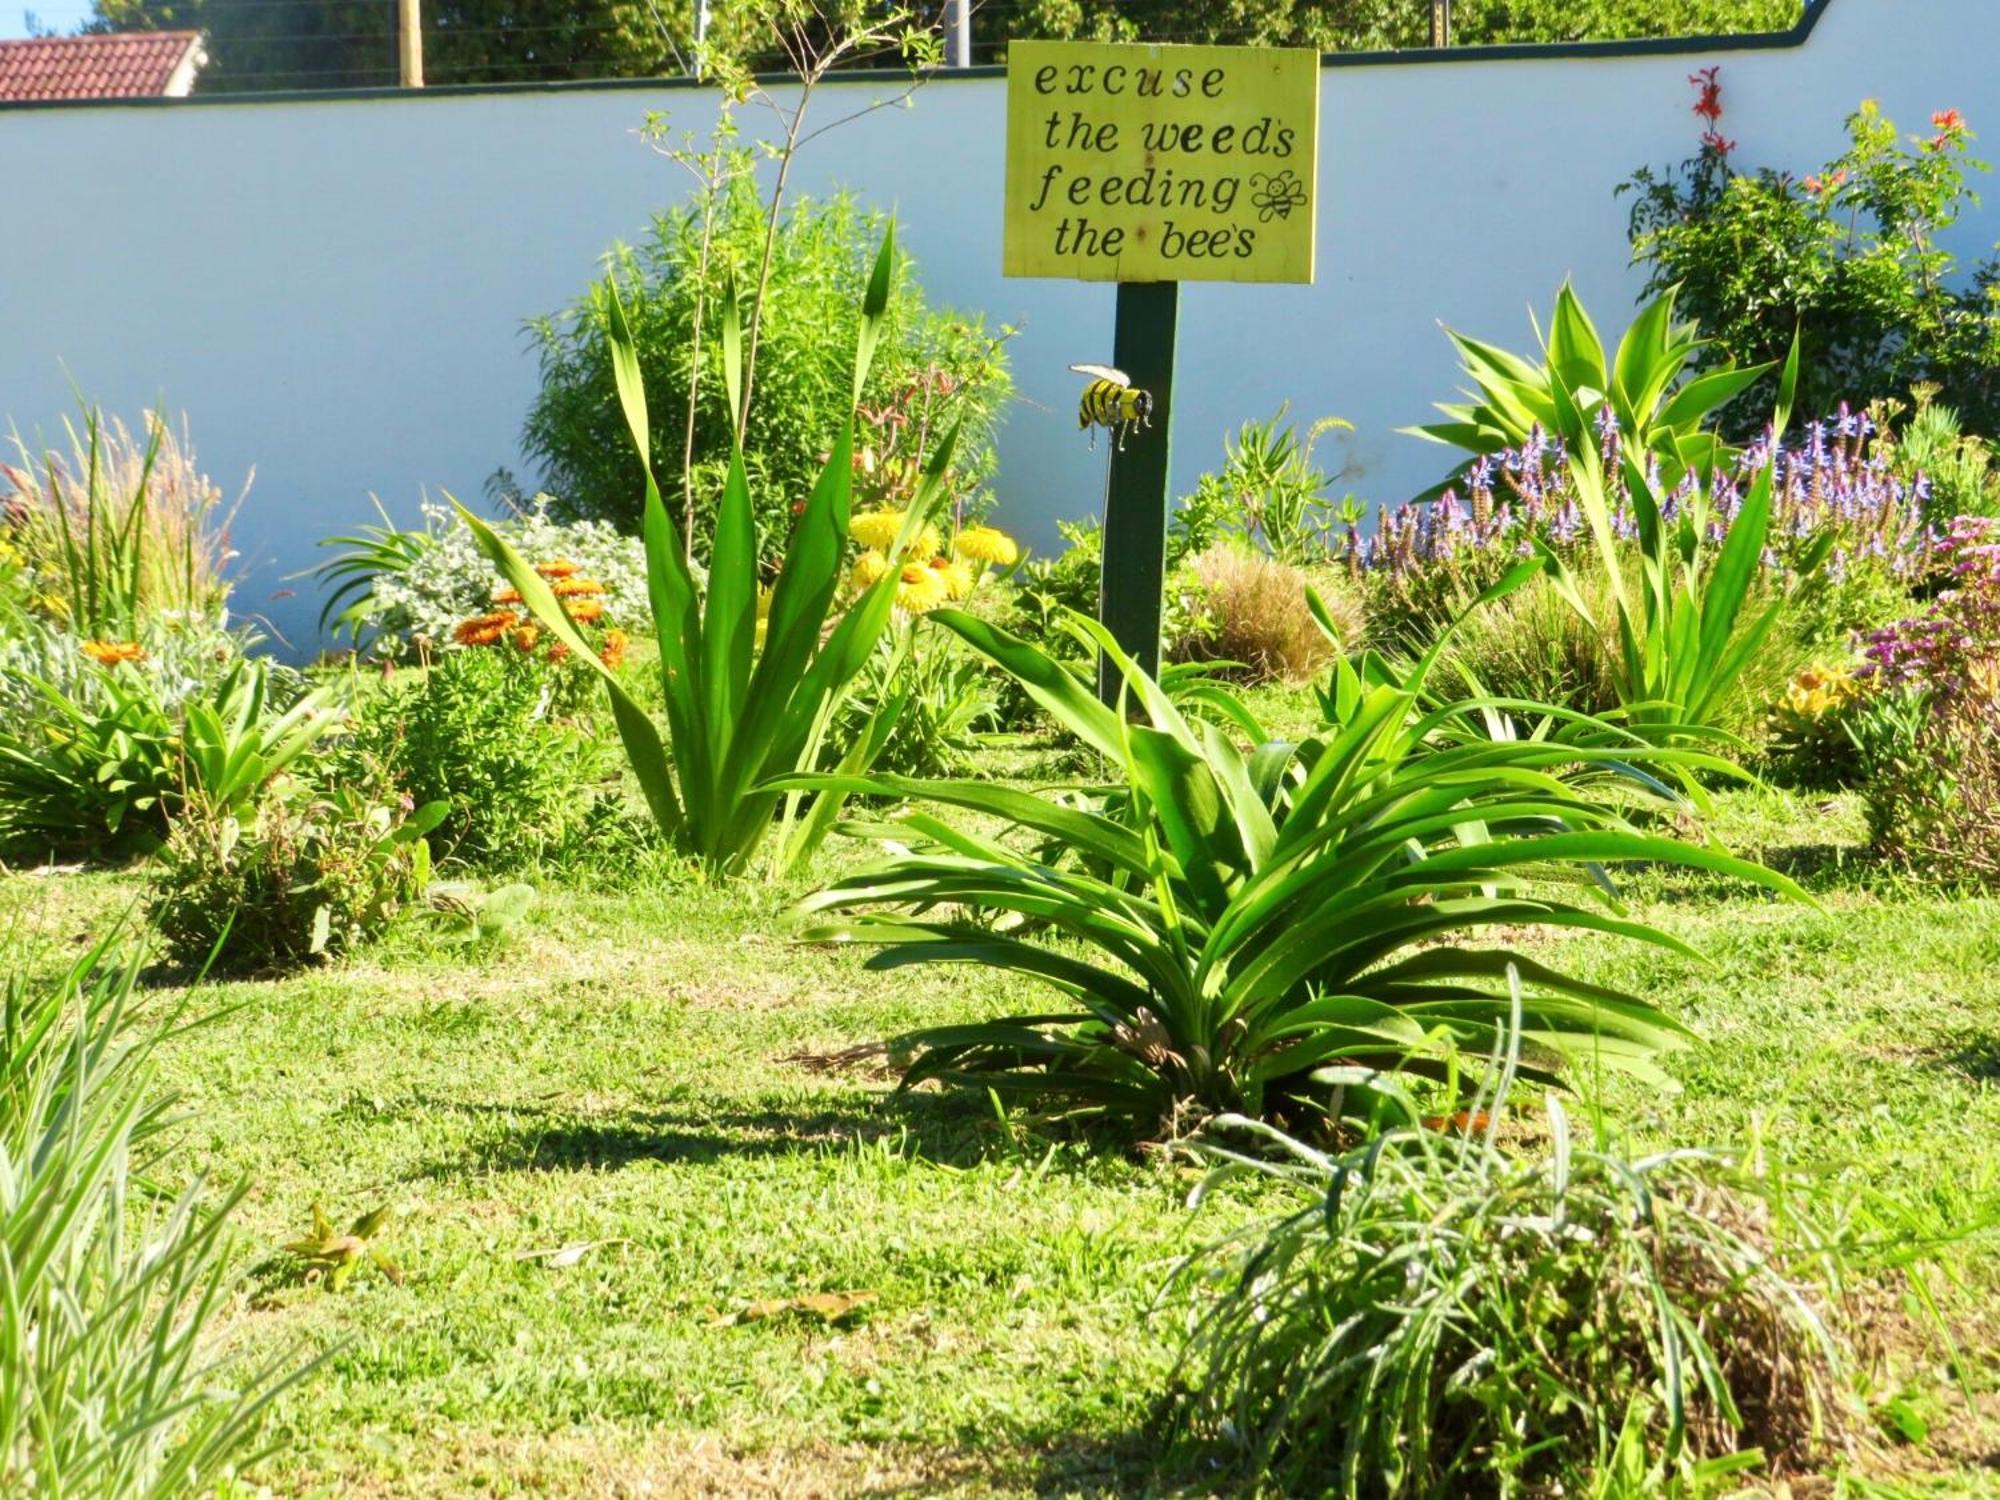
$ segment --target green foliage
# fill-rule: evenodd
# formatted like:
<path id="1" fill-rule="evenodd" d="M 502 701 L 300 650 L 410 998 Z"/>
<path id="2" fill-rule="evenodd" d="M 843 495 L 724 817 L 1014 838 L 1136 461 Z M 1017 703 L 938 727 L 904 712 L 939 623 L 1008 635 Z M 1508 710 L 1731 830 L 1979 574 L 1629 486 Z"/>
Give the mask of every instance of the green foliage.
<path id="1" fill-rule="evenodd" d="M 2000 470 L 1995 469 L 1992 448 L 1985 439 L 1964 433 L 1961 418 L 1954 408 L 1935 399 L 1938 387 L 1922 384 L 1912 389 L 1915 409 L 1893 439 L 1891 454 L 1899 472 L 1911 483 L 1922 482 L 1929 486 L 1923 513 L 1933 527 L 1942 527 L 1958 516 L 2000 516 Z M 1889 411 L 1900 407 L 1900 403 L 1884 403 Z"/>
<path id="2" fill-rule="evenodd" d="M 173 1167 L 171 1098 L 155 1082 L 154 1053 L 186 1019 L 176 1008 L 147 1015 L 134 999 L 141 955 L 116 953 L 107 937 L 48 979 L 24 969 L 27 945 L 10 940 L 0 1047 L 0 1285 L 0 1369 L 0 1493 L 134 1500 L 206 1495 L 264 1452 L 257 1433 L 270 1402 L 305 1374 L 286 1357 L 258 1367 L 214 1353 L 233 1293 L 228 1222 L 243 1190 L 213 1196 L 198 1177 L 176 1195 L 159 1184 Z"/>
<path id="3" fill-rule="evenodd" d="M 1849 150 L 1803 178 L 1773 168 L 1739 173 L 1720 134 L 1710 129 L 1700 152 L 1677 171 L 1642 169 L 1620 190 L 1635 194 L 1630 226 L 1635 259 L 1648 264 L 1650 291 L 1678 287 L 1682 304 L 1713 342 L 1698 356 L 1706 369 L 1728 358 L 1749 362 L 1777 361 L 1796 336 L 1803 358 L 1798 397 L 1805 411 L 1832 411 L 1842 399 L 1860 405 L 1899 395 L 1919 381 L 1933 382 L 1976 432 L 2000 429 L 2000 263 L 1989 259 L 1962 275 L 1957 256 L 1941 244 L 1973 198 L 1965 172 L 1985 168 L 1967 155 L 1972 136 L 1954 110 L 1934 117 L 1934 135 L 1904 140 L 1871 100 L 1848 119 Z M 1754 430 L 1770 403 L 1769 380 L 1741 395 L 1729 414 L 1732 429 Z"/>
<path id="4" fill-rule="evenodd" d="M 1580 305 L 1565 287 L 1550 329 L 1546 382 L 1527 363 L 1497 350 L 1476 352 L 1482 368 L 1496 372 L 1488 397 L 1534 394 L 1548 403 L 1532 412 L 1533 423 L 1562 444 L 1563 462 L 1587 531 L 1586 564 L 1610 593 L 1618 649 L 1614 667 L 1622 720 L 1664 741 L 1709 734 L 1726 719 L 1746 670 L 1768 642 L 1786 602 L 1784 593 L 1761 588 L 1775 485 L 1773 466 L 1759 463 L 1719 547 L 1710 541 L 1714 493 L 1726 448 L 1697 424 L 1748 371 L 1699 376 L 1661 404 L 1690 355 L 1687 341 L 1672 332 L 1672 298 L 1655 300 L 1628 331 L 1611 366 Z M 1619 538 L 1599 421 L 1606 414 L 1616 419 L 1618 432 L 1648 435 L 1608 449 L 1620 465 L 1636 534 L 1636 548 Z M 1595 625 L 1599 614 L 1565 552 L 1539 536 L 1533 541 L 1558 589 L 1583 622 Z M 1772 431 L 1786 430 L 1798 376 L 1799 350 L 1795 343 L 1783 373 Z M 1837 541 L 1829 532 L 1814 539 L 1798 562 L 1795 576 L 1809 579 Z M 1434 429 L 1429 435 L 1472 445 L 1484 439 L 1470 431 L 1448 439 Z M 1637 567 L 1636 588 L 1626 581 L 1630 567 Z"/>
<path id="5" fill-rule="evenodd" d="M 390 1208 L 382 1206 L 359 1215 L 344 1231 L 336 1231 L 319 1203 L 311 1207 L 311 1230 L 307 1235 L 284 1246 L 285 1251 L 304 1267 L 308 1276 L 322 1280 L 330 1291 L 340 1292 L 363 1265 L 372 1265 L 394 1284 L 402 1284 L 402 1272 L 375 1241 L 389 1222 Z"/>
<path id="6" fill-rule="evenodd" d="M 892 570 L 863 592 L 834 620 L 833 608 L 848 544 L 858 403 L 888 321 L 897 264 L 892 230 L 884 236 L 861 308 L 846 412 L 790 536 L 766 609 L 760 612 L 758 566 L 763 555 L 739 433 L 722 493 L 705 591 L 697 589 L 680 528 L 667 511 L 655 475 L 640 352 L 615 291 L 609 295 L 609 337 L 619 401 L 644 479 L 644 537 L 668 731 L 667 738 L 580 634 L 549 584 L 490 526 L 460 509 L 475 536 L 539 622 L 604 679 L 622 741 L 656 823 L 668 841 L 715 877 L 744 874 L 783 809 L 785 826 L 775 864 L 789 869 L 818 846 L 838 810 L 839 797 L 819 797 L 809 808 L 771 788 L 770 778 L 820 764 L 833 716 L 888 625 L 898 578 Z M 951 469 L 956 432 L 949 430 L 936 447 L 892 555 L 901 554 L 939 506 Z M 723 377 L 733 411 L 742 391 L 741 336 L 736 303 L 728 299 L 722 317 Z M 874 726 L 834 753 L 843 770 L 860 771 L 876 754 L 899 705 L 886 700 Z"/>
<path id="7" fill-rule="evenodd" d="M 1347 1067 L 1326 1075 L 1382 1099 L 1389 1130 L 1343 1156 L 1328 1156 L 1253 1119 L 1216 1120 L 1204 1147 L 1221 1164 L 1198 1194 L 1241 1172 L 1284 1184 L 1299 1207 L 1209 1248 L 1180 1270 L 1181 1285 L 1218 1294 L 1197 1310 L 1176 1419 L 1212 1455 L 1278 1493 L 1439 1500 L 1474 1494 L 1700 1495 L 1725 1475 L 1764 1466 L 1806 1473 L 1844 1426 L 1848 1357 L 1819 1258 L 1832 1256 L 1839 1230 L 1802 1197 L 1811 1183 L 1762 1161 L 1686 1150 L 1637 1157 L 1606 1140 L 1579 1140 L 1556 1097 L 1546 1098 L 1547 1151 L 1500 1145 L 1510 1068 L 1463 1130 L 1424 1128 L 1420 1107 L 1397 1083 Z"/>
<path id="8" fill-rule="evenodd" d="M 1313 47 L 1323 52 L 1420 48 L 1430 43 L 1430 7 L 1405 0 L 1120 0 L 1031 0 L 1019 9 L 974 13 L 980 36 L 1067 37 Z M 1798 20 L 1801 0 L 1452 0 L 1453 45 L 1705 35 L 1783 30 Z"/>
<path id="9" fill-rule="evenodd" d="M 426 82 L 433 86 L 656 76 L 684 72 L 691 49 L 691 15 L 684 9 L 659 8 L 637 0 L 427 0 L 421 12 Z M 398 10 L 393 0 L 317 0 L 308 4 L 261 4 L 232 0 L 92 0 L 95 17 L 86 29 L 98 32 L 202 29 L 210 59 L 197 76 L 197 93 L 395 87 L 400 81 L 396 41 Z"/>
<path id="10" fill-rule="evenodd" d="M 760 561 L 772 567 L 791 532 L 796 506 L 813 488 L 824 462 L 824 439 L 863 407 L 870 434 L 855 441 L 885 462 L 920 451 L 924 436 L 957 427 L 962 437 L 950 473 L 953 488 L 968 491 L 993 470 L 992 434 L 1010 389 L 1002 345 L 974 319 L 926 307 L 911 261 L 899 252 L 889 264 L 890 296 L 873 339 L 877 350 L 858 393 L 852 385 L 851 350 L 860 331 L 855 290 L 868 284 L 873 245 L 887 242 L 884 219 L 838 197 L 794 202 L 778 226 L 760 323 L 762 347 L 740 455 L 766 548 Z M 691 486 L 698 508 L 694 534 L 705 538 L 733 459 L 738 434 L 723 365 L 727 355 L 711 327 L 696 339 L 698 306 L 708 321 L 735 290 L 744 320 L 758 315 L 755 286 L 770 220 L 746 164 L 717 189 L 712 243 L 705 244 L 699 204 L 660 215 L 645 245 L 615 250 L 607 272 L 568 313 L 530 324 L 542 361 L 542 389 L 527 419 L 523 441 L 568 512 L 637 529 L 645 480 L 622 423 L 612 352 L 615 318 L 628 328 L 649 413 L 648 447 L 671 522 L 686 528 L 684 495 Z M 682 469 L 695 348 L 702 352 L 691 474 Z"/>
<path id="11" fill-rule="evenodd" d="M 190 969 L 209 962 L 218 973 L 266 973 L 346 953 L 379 935 L 400 912 L 424 897 L 432 865 L 424 837 L 449 811 L 442 801 L 414 807 L 378 771 L 364 777 L 350 771 L 323 787 L 302 785 L 262 798 L 248 821 L 193 800 L 174 818 L 152 890 L 150 914 L 173 960 Z"/>
<path id="12" fill-rule="evenodd" d="M 1183 499 L 1173 515 L 1169 551 L 1170 565 L 1208 550 L 1219 541 L 1233 540 L 1265 551 L 1281 562 L 1302 567 L 1327 561 L 1338 525 L 1360 513 L 1351 495 L 1338 504 L 1326 493 L 1332 479 L 1312 461 L 1317 440 L 1332 431 L 1352 432 L 1352 423 L 1329 417 L 1313 423 L 1302 440 L 1287 419 L 1288 403 L 1267 420 L 1246 422 L 1233 438 L 1226 438 L 1223 469 L 1200 476 L 1194 492 Z"/>
<path id="13" fill-rule="evenodd" d="M 209 692 L 187 698 L 177 711 L 164 701 L 155 683 L 130 663 L 93 668 L 71 690 L 43 678 L 30 681 L 38 711 L 0 729 L 0 848 L 39 854 L 116 855 L 154 847 L 164 835 L 170 815 L 187 800 L 200 800 L 220 815 L 247 822 L 259 793 L 338 720 L 328 692 L 317 690 L 289 701 L 266 663 L 238 658 Z"/>
<path id="14" fill-rule="evenodd" d="M 556 670 L 510 648 L 448 652 L 407 687 L 396 687 L 372 697 L 359 715 L 347 754 L 379 767 L 417 804 L 448 803 L 450 811 L 429 835 L 433 853 L 484 868 L 510 870 L 559 857 L 597 818 L 604 767 L 594 740 L 584 727 L 561 716 Z"/>
<path id="15" fill-rule="evenodd" d="M 1489 928 L 1518 924 L 1603 930 L 1684 952 L 1666 933 L 1545 894 L 1538 881 L 1627 860 L 1658 860 L 1793 889 L 1783 878 L 1713 850 L 1643 833 L 1613 805 L 1678 810 L 1657 779 L 1663 768 L 1723 770 L 1712 757 L 1649 747 L 1600 723 L 1576 719 L 1533 738 L 1486 738 L 1481 701 L 1431 708 L 1418 673 L 1406 682 L 1372 659 L 1340 665 L 1325 698 L 1330 722 L 1298 744 L 1272 738 L 1238 701 L 1211 687 L 1204 702 L 1229 728 L 1189 718 L 1091 622 L 1076 621 L 1122 669 L 1135 720 L 1103 704 L 1049 655 L 966 615 L 937 617 L 1019 679 L 1045 710 L 1109 762 L 1116 780 L 1090 801 L 993 786 L 884 777 L 799 777 L 793 784 L 956 806 L 1002 824 L 1002 832 L 973 831 L 917 809 L 880 833 L 899 851 L 806 901 L 806 914 L 849 914 L 808 936 L 883 945 L 875 964 L 971 963 L 1013 971 L 1067 995 L 1076 1010 L 927 1029 L 897 1044 L 914 1055 L 905 1086 L 933 1079 L 982 1084 L 1060 1111 L 1102 1115 L 1149 1133 L 1216 1111 L 1275 1112 L 1314 1089 L 1311 1072 L 1334 1059 L 1445 1067 L 1458 1047 L 1484 1054 L 1506 1014 L 1502 975 L 1514 963 L 1531 982 L 1530 1033 L 1548 1070 L 1576 1061 L 1644 1070 L 1681 1028 L 1633 997 L 1468 941 Z M 1072 941 L 1060 949 L 1039 939 L 1043 928 Z"/>
<path id="16" fill-rule="evenodd" d="M 1734 453 L 1703 426 L 1717 410 L 1755 383 L 1771 366 L 1738 369 L 1725 358 L 1700 375 L 1687 378 L 1701 358 L 1702 342 L 1691 326 L 1675 323 L 1676 291 L 1670 287 L 1644 308 L 1620 340 L 1615 355 L 1610 354 L 1568 282 L 1558 292 L 1541 362 L 1537 363 L 1447 329 L 1466 375 L 1477 387 L 1466 404 L 1438 404 L 1448 421 L 1404 430 L 1473 454 L 1429 494 L 1438 494 L 1461 478 L 1479 458 L 1530 447 L 1535 434 L 1561 437 L 1567 442 L 1595 443 L 1597 434 L 1566 419 L 1578 412 L 1589 416 L 1608 407 L 1626 444 L 1658 462 L 1661 490 L 1670 492 L 1690 470 L 1715 467 Z"/>

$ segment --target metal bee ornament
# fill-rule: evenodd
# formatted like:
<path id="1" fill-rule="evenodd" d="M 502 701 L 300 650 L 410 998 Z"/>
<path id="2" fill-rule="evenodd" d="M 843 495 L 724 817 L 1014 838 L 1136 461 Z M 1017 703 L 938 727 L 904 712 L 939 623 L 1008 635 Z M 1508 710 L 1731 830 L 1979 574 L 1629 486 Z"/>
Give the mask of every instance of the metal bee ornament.
<path id="1" fill-rule="evenodd" d="M 1079 429 L 1091 431 L 1091 446 L 1094 450 L 1097 428 L 1102 427 L 1112 432 L 1118 449 L 1123 450 L 1126 437 L 1133 428 L 1149 425 L 1154 402 L 1150 392 L 1134 388 L 1123 371 L 1103 365 L 1084 363 L 1070 366 L 1074 372 L 1091 377 L 1082 393 L 1079 405 Z"/>

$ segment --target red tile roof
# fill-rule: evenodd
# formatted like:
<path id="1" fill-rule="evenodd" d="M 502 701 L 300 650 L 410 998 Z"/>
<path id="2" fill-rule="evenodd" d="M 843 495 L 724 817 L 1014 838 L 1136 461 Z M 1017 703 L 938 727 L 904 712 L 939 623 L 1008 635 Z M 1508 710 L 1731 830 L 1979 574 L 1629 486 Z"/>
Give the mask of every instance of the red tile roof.
<path id="1" fill-rule="evenodd" d="M 0 41 L 0 101 L 38 101 L 99 98 L 156 97 L 166 95 L 193 51 L 199 64 L 200 32 L 177 31 L 53 37 Z M 192 67 L 177 92 L 185 92 Z"/>

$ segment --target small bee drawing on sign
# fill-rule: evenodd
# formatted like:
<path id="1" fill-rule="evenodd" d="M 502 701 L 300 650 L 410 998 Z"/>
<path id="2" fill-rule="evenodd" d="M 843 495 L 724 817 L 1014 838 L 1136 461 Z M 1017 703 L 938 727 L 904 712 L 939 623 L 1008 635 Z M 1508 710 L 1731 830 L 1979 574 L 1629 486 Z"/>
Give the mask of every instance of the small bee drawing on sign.
<path id="1" fill-rule="evenodd" d="M 1126 373 L 1108 366 L 1088 363 L 1071 365 L 1072 371 L 1090 377 L 1081 395 L 1079 406 L 1079 430 L 1089 430 L 1093 450 L 1098 427 L 1105 428 L 1113 434 L 1117 448 L 1123 450 L 1126 437 L 1133 428 L 1149 425 L 1154 402 L 1151 393 L 1133 387 Z"/>

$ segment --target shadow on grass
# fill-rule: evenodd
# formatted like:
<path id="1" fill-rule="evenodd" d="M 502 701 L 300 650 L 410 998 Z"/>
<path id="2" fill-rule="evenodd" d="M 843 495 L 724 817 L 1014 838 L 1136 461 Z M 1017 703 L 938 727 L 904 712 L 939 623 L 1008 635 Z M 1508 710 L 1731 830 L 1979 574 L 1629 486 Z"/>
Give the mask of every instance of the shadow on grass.
<path id="1" fill-rule="evenodd" d="M 959 1487 L 975 1482 L 1046 1498 L 1077 1497 L 1081 1500 L 1172 1500 L 1229 1493 L 1227 1486 L 1219 1490 L 1215 1473 L 1193 1473 L 1186 1456 L 1170 1448 L 1164 1450 L 1158 1433 L 1143 1429 L 1101 1437 L 1062 1436 L 1027 1450 L 1007 1446 L 966 1456 L 915 1482 L 867 1491 L 870 1496 L 916 1496 L 936 1493 L 940 1476 Z"/>
<path id="2" fill-rule="evenodd" d="M 420 1174 L 440 1179 L 469 1173 L 615 1170 L 641 1162 L 704 1165 L 736 1160 L 820 1154 L 877 1153 L 953 1167 L 976 1165 L 1007 1150 L 991 1118 L 963 1096 L 911 1094 L 830 1107 L 800 1108 L 796 1102 L 773 1098 L 766 1107 L 736 1103 L 716 1108 L 664 1107 L 597 1116 L 536 1104 L 498 1104 L 438 1099 L 413 1099 L 413 1108 L 440 1114 L 471 1114 L 493 1118 L 459 1154 L 432 1162 Z"/>
<path id="3" fill-rule="evenodd" d="M 1975 1082 L 2000 1082 L 2000 1037 L 1983 1036 L 1968 1039 L 1941 1054 L 1937 1060 L 1943 1067 L 1959 1072 Z"/>
<path id="4" fill-rule="evenodd" d="M 1729 851 L 1738 857 L 1758 863 L 1792 880 L 1810 894 L 1820 896 L 1838 892 L 1896 892 L 1907 887 L 1909 877 L 1862 846 L 1845 843 L 1818 843 L 1760 847 L 1739 844 Z M 1613 880 L 1626 888 L 1644 880 L 1643 896 L 1666 905 L 1711 904 L 1736 900 L 1761 902 L 1773 899 L 1766 889 L 1735 877 L 1660 863 L 1614 869 Z"/>

